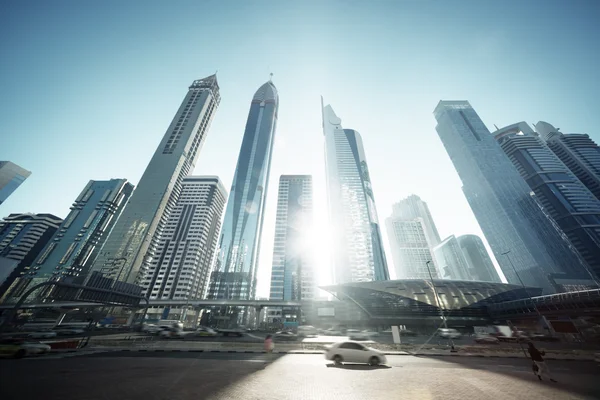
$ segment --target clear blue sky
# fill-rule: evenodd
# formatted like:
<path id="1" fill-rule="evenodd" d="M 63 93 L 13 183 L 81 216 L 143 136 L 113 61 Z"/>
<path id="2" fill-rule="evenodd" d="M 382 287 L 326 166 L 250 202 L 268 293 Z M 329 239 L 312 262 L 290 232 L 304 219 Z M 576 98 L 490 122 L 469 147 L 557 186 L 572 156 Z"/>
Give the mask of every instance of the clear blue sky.
<path id="1" fill-rule="evenodd" d="M 432 111 L 440 99 L 469 99 L 489 128 L 521 121 L 545 120 L 567 132 L 587 133 L 600 142 L 598 100 L 600 89 L 600 1 L 481 1 L 477 0 L 421 1 L 203 1 L 56 1 L 3 1 L 0 6 L 0 160 L 10 160 L 33 172 L 31 176 L 0 208 L 1 217 L 13 212 L 48 212 L 62 217 L 89 179 L 126 178 L 136 184 L 192 81 L 218 71 L 222 100 L 194 173 L 220 175 L 228 189 L 231 183 L 251 97 L 272 71 L 280 94 L 280 113 L 267 206 L 268 210 L 261 254 L 259 295 L 268 291 L 277 180 L 280 174 L 309 173 L 315 175 L 317 215 L 325 219 L 323 148 L 319 96 L 323 95 L 343 121 L 344 127 L 357 129 L 362 134 L 382 226 L 394 202 L 414 192 L 428 202 L 441 235 L 481 232 L 461 191 L 461 183 L 435 131 Z"/>

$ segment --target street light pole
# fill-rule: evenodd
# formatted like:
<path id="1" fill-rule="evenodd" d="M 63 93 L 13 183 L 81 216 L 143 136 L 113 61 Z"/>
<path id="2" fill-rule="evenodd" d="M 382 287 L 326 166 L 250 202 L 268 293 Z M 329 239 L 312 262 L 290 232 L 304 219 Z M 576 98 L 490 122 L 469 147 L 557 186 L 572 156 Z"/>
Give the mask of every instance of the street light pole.
<path id="1" fill-rule="evenodd" d="M 426 262 L 426 267 L 431 280 L 432 288 L 434 292 L 435 299 L 441 314 L 445 329 L 448 329 L 447 322 L 444 311 L 443 312 L 441 301 L 438 296 L 433 278 L 429 265 L 431 262 L 430 260 Z M 448 338 L 449 341 L 451 345 L 451 351 L 455 351 L 454 344 L 452 338 Z"/>

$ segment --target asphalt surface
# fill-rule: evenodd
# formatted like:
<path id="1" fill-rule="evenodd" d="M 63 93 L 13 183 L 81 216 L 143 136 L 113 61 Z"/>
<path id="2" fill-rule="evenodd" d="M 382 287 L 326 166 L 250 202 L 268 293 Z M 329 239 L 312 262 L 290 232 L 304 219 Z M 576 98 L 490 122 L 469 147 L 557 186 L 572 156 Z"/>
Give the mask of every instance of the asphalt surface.
<path id="1" fill-rule="evenodd" d="M 600 399 L 599 366 L 593 362 L 577 361 L 548 362 L 552 372 L 559 383 L 541 382 L 533 375 L 528 360 L 445 357 L 388 356 L 388 366 L 376 367 L 352 364 L 335 367 L 325 360 L 322 355 L 268 355 L 262 354 L 169 352 L 153 353 L 105 352 L 68 357 L 52 356 L 45 358 L 14 360 L 0 360 L 0 398 L 4 400 L 14 399 L 77 400 L 115 399 L 150 400 L 158 399 L 181 400 L 193 399 L 232 400 L 241 399 L 272 400 L 299 399 L 305 400 L 320 399 L 368 400 L 375 399 L 511 399 Z"/>

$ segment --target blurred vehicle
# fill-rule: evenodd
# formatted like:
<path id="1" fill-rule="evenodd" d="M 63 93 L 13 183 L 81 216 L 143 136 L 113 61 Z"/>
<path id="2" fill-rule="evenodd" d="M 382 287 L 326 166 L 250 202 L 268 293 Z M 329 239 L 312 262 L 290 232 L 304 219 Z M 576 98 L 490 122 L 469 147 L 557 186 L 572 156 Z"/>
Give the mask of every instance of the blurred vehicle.
<path id="1" fill-rule="evenodd" d="M 495 344 L 499 343 L 499 339 L 493 336 L 489 335 L 487 335 L 477 334 L 474 339 L 476 343 L 485 344 Z"/>
<path id="2" fill-rule="evenodd" d="M 341 336 L 343 335 L 342 331 L 334 328 L 330 328 L 328 329 L 323 331 L 324 336 L 325 335 L 332 336 Z"/>
<path id="3" fill-rule="evenodd" d="M 346 333 L 350 340 L 368 340 L 370 336 L 368 336 L 361 331 L 356 329 L 347 329 Z"/>
<path id="4" fill-rule="evenodd" d="M 217 332 L 211 328 L 207 327 L 198 327 L 194 333 L 197 336 L 208 337 L 212 337 L 217 336 Z"/>
<path id="5" fill-rule="evenodd" d="M 63 326 L 57 326 L 52 329 L 58 336 L 77 335 L 85 333 L 85 330 L 80 328 L 75 327 Z"/>
<path id="6" fill-rule="evenodd" d="M 183 338 L 186 334 L 183 330 L 178 328 L 170 327 L 171 328 L 164 329 L 162 330 L 158 333 L 160 338 L 169 339 L 179 339 Z"/>
<path id="7" fill-rule="evenodd" d="M 216 329 L 217 332 L 220 333 L 224 336 L 236 336 L 240 337 L 244 335 L 245 331 L 246 330 L 239 328 L 224 329 L 226 328 L 222 329 Z"/>
<path id="8" fill-rule="evenodd" d="M 362 333 L 369 337 L 375 337 L 379 336 L 379 332 L 375 331 L 367 330 L 363 330 Z"/>
<path id="9" fill-rule="evenodd" d="M 48 345 L 37 342 L 27 342 L 21 339 L 2 339 L 0 342 L 0 356 L 7 357 L 17 358 L 21 358 L 27 356 L 27 355 L 42 354 L 49 352 L 52 348 Z"/>
<path id="10" fill-rule="evenodd" d="M 437 332 L 437 336 L 448 339 L 457 339 L 461 337 L 462 335 L 456 329 L 450 328 L 439 328 Z"/>
<path id="11" fill-rule="evenodd" d="M 49 331 L 40 331 L 36 332 L 29 332 L 27 333 L 27 337 L 37 339 L 48 339 L 53 338 L 57 336 L 57 332 Z"/>
<path id="12" fill-rule="evenodd" d="M 145 333 L 151 333 L 149 334 L 157 333 L 165 329 L 167 329 L 170 327 L 166 326 L 160 326 L 152 324 L 146 324 L 143 326 L 141 331 Z"/>
<path id="13" fill-rule="evenodd" d="M 379 351 L 365 346 L 359 343 L 351 341 L 347 341 L 345 342 L 339 342 L 325 347 L 325 359 L 334 361 L 337 366 L 344 362 L 357 363 L 367 363 L 370 365 L 374 366 L 388 363 L 384 353 Z"/>
<path id="14" fill-rule="evenodd" d="M 276 332 L 273 336 L 274 341 L 291 341 L 298 340 L 298 335 L 290 331 L 278 331 L 280 332 Z"/>
<path id="15" fill-rule="evenodd" d="M 547 334 L 539 334 L 535 333 L 537 334 L 532 334 L 530 337 L 531 340 L 542 341 L 552 342 L 556 342 L 560 341 L 560 338 L 556 336 L 552 336 Z"/>
<path id="16" fill-rule="evenodd" d="M 299 326 L 297 330 L 298 334 L 298 335 L 303 336 L 309 337 L 310 336 L 317 336 L 319 332 L 318 329 L 313 326 L 307 325 L 302 325 L 304 326 Z"/>
<path id="17" fill-rule="evenodd" d="M 412 337 L 417 336 L 417 333 L 413 331 L 405 329 L 401 330 L 399 330 L 399 334 L 402 336 L 410 336 Z"/>

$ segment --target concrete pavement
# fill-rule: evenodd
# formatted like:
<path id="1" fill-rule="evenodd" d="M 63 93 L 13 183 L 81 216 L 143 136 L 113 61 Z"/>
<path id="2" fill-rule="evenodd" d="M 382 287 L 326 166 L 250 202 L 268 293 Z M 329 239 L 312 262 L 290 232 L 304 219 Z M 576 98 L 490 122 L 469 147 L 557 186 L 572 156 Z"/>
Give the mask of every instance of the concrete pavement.
<path id="1" fill-rule="evenodd" d="M 591 399 L 600 397 L 600 386 L 597 379 L 600 369 L 595 363 L 582 361 L 557 361 L 548 363 L 559 383 L 539 382 L 532 373 L 529 361 L 518 359 L 487 359 L 483 358 L 388 356 L 389 366 L 376 368 L 363 365 L 330 366 L 321 355 L 272 355 L 268 358 L 263 354 L 170 352 L 148 353 L 103 352 L 84 356 L 33 360 L 0 360 L 0 399 L 42 398 L 46 400 L 149 399 L 185 400 L 190 399 L 233 400 L 240 399 L 272 400 L 299 399 L 307 400 L 318 399 L 461 399 Z"/>

